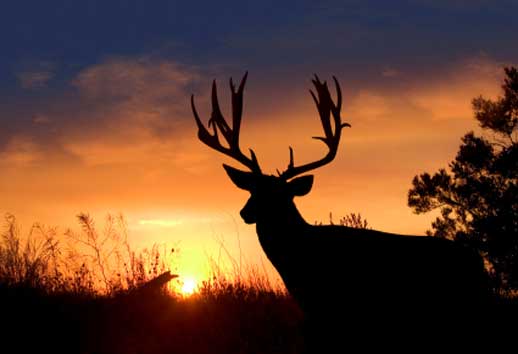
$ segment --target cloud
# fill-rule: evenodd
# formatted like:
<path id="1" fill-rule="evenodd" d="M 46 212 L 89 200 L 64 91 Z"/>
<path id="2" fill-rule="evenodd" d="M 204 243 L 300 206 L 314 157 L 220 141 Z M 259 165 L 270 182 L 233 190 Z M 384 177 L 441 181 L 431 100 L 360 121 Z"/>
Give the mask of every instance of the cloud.
<path id="1" fill-rule="evenodd" d="M 41 153 L 37 145 L 32 142 L 30 138 L 17 136 L 10 139 L 2 151 L 0 151 L 0 158 L 1 164 L 11 166 L 25 166 L 29 165 L 38 160 L 42 158 Z"/>
<path id="2" fill-rule="evenodd" d="M 71 81 L 72 87 L 42 102 L 18 102 L 10 116 L 8 128 L 0 134 L 3 142 L 0 150 L 17 158 L 3 161 L 14 161 L 37 162 L 38 158 L 48 163 L 54 159 L 66 156 L 90 165 L 124 163 L 144 159 L 147 154 L 166 159 L 180 145 L 186 124 L 192 123 L 189 105 L 189 95 L 200 77 L 196 70 L 162 58 L 140 57 L 136 58 L 114 57 L 82 69 Z M 46 76 L 24 74 L 22 83 L 27 87 L 42 85 Z"/>
<path id="3" fill-rule="evenodd" d="M 200 77 L 196 72 L 173 61 L 162 59 L 153 59 L 149 57 L 131 58 L 115 57 L 82 70 L 73 81 L 75 86 L 86 96 L 95 99 L 123 99 L 135 102 L 142 102 L 157 101 L 164 98 L 176 97 L 183 92 L 183 88 Z"/>
<path id="4" fill-rule="evenodd" d="M 196 69 L 162 58 L 145 56 L 140 57 L 113 57 L 83 69 L 71 80 L 73 89 L 51 99 L 44 105 L 22 104 L 30 110 L 18 115 L 3 133 L 3 152 L 12 155 L 6 161 L 21 163 L 76 161 L 91 166 L 154 164 L 156 169 L 165 164 L 179 166 L 195 174 L 206 171 L 205 163 L 213 154 L 208 148 L 199 149 L 189 104 L 190 92 L 202 92 L 199 105 L 201 116 L 207 116 L 210 105 L 205 94 L 210 85 L 203 89 L 197 88 L 204 76 Z M 502 65 L 487 57 L 480 56 L 455 63 L 446 69 L 437 68 L 424 75 L 399 75 L 399 71 L 389 67 L 385 67 L 386 75 L 397 77 L 389 83 L 368 82 L 356 89 L 349 88 L 344 96 L 344 118 L 353 124 L 355 134 L 348 135 L 348 139 L 359 141 L 413 139 L 420 134 L 434 134 L 432 129 L 438 120 L 464 120 L 463 126 L 473 125 L 470 100 L 480 94 L 491 96 L 497 95 L 502 73 Z M 266 151 L 267 157 L 260 160 L 268 160 L 271 156 L 276 164 L 285 164 L 273 151 L 291 144 L 310 150 L 315 144 L 308 144 L 307 137 L 320 134 L 320 130 L 311 101 L 304 89 L 299 89 L 303 98 L 293 93 L 277 104 L 266 105 L 256 96 L 247 97 L 243 133 L 243 146 Z M 228 113 L 228 91 L 220 90 L 223 111 Z M 259 103 L 264 107 L 268 106 L 267 119 L 254 104 Z M 286 123 L 286 129 L 274 129 L 269 125 L 277 121 L 277 125 Z M 247 93 L 262 84 L 260 79 Z M 265 144 L 266 136 L 271 143 Z M 290 117 L 296 119 L 292 125 Z M 284 89 L 277 87 L 270 91 Z"/>
<path id="5" fill-rule="evenodd" d="M 500 90 L 500 86 L 503 76 L 503 64 L 495 61 L 485 56 L 478 56 L 472 58 L 466 59 L 459 62 L 451 67 L 445 72 L 436 74 L 435 78 L 430 78 L 429 82 L 421 82 L 418 87 L 414 87 L 409 90 L 406 95 L 411 103 L 429 112 L 434 119 L 471 119 L 473 116 L 471 103 L 472 99 L 480 95 L 488 97 L 494 97 L 498 95 Z"/>
<path id="6" fill-rule="evenodd" d="M 392 78 L 396 77 L 400 75 L 400 72 L 397 70 L 393 68 L 388 67 L 384 69 L 383 70 L 381 74 L 383 77 Z"/>
<path id="7" fill-rule="evenodd" d="M 390 114 L 390 98 L 380 93 L 368 90 L 360 90 L 351 101 L 347 107 L 348 115 L 359 117 L 360 116 L 365 120 L 376 120 L 385 117 Z"/>
<path id="8" fill-rule="evenodd" d="M 465 120 L 471 120 L 473 116 L 471 104 L 472 99 L 480 95 L 488 97 L 496 97 L 500 92 L 500 85 L 503 78 L 503 64 L 484 56 L 478 56 L 456 62 L 445 68 L 439 68 L 417 76 L 402 75 L 389 73 L 398 77 L 394 85 L 373 83 L 359 90 L 348 100 L 349 104 L 344 108 L 354 117 L 358 117 L 362 121 L 376 121 L 391 120 L 395 125 L 397 121 L 407 124 L 409 119 L 401 119 L 405 116 L 410 116 L 412 112 L 416 114 L 421 123 L 425 120 L 431 122 L 438 120 L 458 119 Z"/>
<path id="9" fill-rule="evenodd" d="M 47 116 L 39 114 L 33 117 L 32 122 L 35 124 L 42 124 L 42 125 L 51 123 L 51 119 Z"/>
<path id="10" fill-rule="evenodd" d="M 46 87 L 49 81 L 54 77 L 54 73 L 50 70 L 42 70 L 40 71 L 33 71 L 21 72 L 17 74 L 18 81 L 20 86 L 24 89 L 37 89 Z"/>
<path id="11" fill-rule="evenodd" d="M 112 122 L 125 125 L 124 129 L 143 130 L 148 130 L 149 133 L 162 136 L 173 132 L 176 123 L 184 117 L 189 105 L 189 89 L 200 79 L 200 75 L 194 70 L 169 60 L 143 57 L 139 58 L 113 58 L 94 66 L 87 68 L 78 74 L 73 84 L 79 91 L 82 101 L 94 104 L 97 110 Z"/>
<path id="12" fill-rule="evenodd" d="M 113 58 L 84 70 L 77 75 L 73 82 L 79 93 L 79 98 L 83 105 L 90 105 L 90 110 L 80 118 L 81 131 L 74 131 L 75 138 L 64 141 L 63 146 L 78 156 L 88 165 L 105 164 L 131 164 L 154 161 L 164 161 L 168 163 L 178 163 L 184 166 L 189 165 L 189 153 L 181 149 L 187 128 L 194 128 L 189 105 L 189 96 L 193 87 L 200 79 L 200 74 L 195 70 L 169 60 L 145 58 Z M 92 121 L 98 122 L 92 131 Z"/>

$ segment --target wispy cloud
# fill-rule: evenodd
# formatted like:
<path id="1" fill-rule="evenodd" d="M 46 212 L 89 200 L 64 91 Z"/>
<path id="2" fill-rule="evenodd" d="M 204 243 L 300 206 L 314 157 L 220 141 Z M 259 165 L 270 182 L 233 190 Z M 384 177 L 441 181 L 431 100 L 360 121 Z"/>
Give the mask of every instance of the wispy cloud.
<path id="1" fill-rule="evenodd" d="M 400 75 L 400 71 L 396 69 L 390 67 L 386 67 L 388 68 L 383 69 L 381 75 L 384 77 L 391 78 L 396 77 Z"/>
<path id="2" fill-rule="evenodd" d="M 151 226 L 164 227 L 174 227 L 182 224 L 182 220 L 175 220 L 155 219 L 141 219 L 143 220 L 139 220 L 138 224 L 141 225 Z"/>
<path id="3" fill-rule="evenodd" d="M 25 137 L 17 136 L 9 140 L 3 150 L 0 151 L 0 160 L 3 165 L 15 167 L 27 166 L 36 161 L 42 158 L 41 152 L 37 145 L 29 138 Z"/>
<path id="4" fill-rule="evenodd" d="M 43 125 L 51 123 L 51 119 L 47 116 L 45 115 L 38 114 L 33 117 L 32 122 L 35 124 Z"/>
<path id="5" fill-rule="evenodd" d="M 156 101 L 162 98 L 175 97 L 182 93 L 185 88 L 200 76 L 192 69 L 170 60 L 145 57 L 134 58 L 122 57 L 114 57 L 82 70 L 73 81 L 83 94 L 91 98 L 99 99 L 122 99 L 143 102 Z"/>
<path id="6" fill-rule="evenodd" d="M 189 108 L 189 95 L 200 76 L 196 70 L 162 58 L 140 57 L 134 58 L 114 57 L 83 69 L 70 81 L 75 90 L 68 90 L 59 95 L 48 98 L 46 102 L 35 105 L 31 102 L 18 105 L 11 118 L 13 122 L 6 131 L 0 133 L 4 150 L 10 140 L 15 141 L 9 145 L 9 153 L 15 153 L 18 148 L 25 156 L 29 150 L 38 150 L 40 156 L 50 161 L 56 152 L 72 156 L 91 165 L 125 163 L 152 155 L 156 157 L 167 155 L 176 150 L 180 141 L 178 137 L 183 135 L 183 127 L 187 122 L 191 123 Z M 33 72 L 20 74 L 24 88 L 43 86 L 52 76 L 51 72 Z M 30 141 L 31 145 L 15 143 L 20 141 Z"/>
<path id="7" fill-rule="evenodd" d="M 46 87 L 49 81 L 54 77 L 54 73 L 50 70 L 42 70 L 38 71 L 31 71 L 21 72 L 17 74 L 18 81 L 20 86 L 24 89 L 35 89 L 42 88 Z"/>
<path id="8" fill-rule="evenodd" d="M 190 91 L 200 77 L 197 71 L 169 60 L 146 57 L 137 58 L 113 58 L 88 68 L 79 73 L 73 81 L 73 85 L 78 89 L 81 102 L 86 103 L 93 106 L 89 116 L 96 115 L 104 124 L 104 128 L 120 131 L 122 125 L 125 132 L 131 131 L 139 136 L 145 133 L 158 136 L 172 135 L 185 118 L 188 111 Z"/>
<path id="9" fill-rule="evenodd" d="M 428 82 L 420 83 L 419 87 L 414 87 L 409 90 L 407 94 L 408 100 L 417 106 L 422 108 L 431 113 L 433 119 L 471 119 L 473 114 L 471 103 L 473 98 L 479 95 L 493 97 L 499 94 L 499 88 L 503 75 L 503 64 L 484 55 L 466 59 L 457 63 L 451 67 L 445 72 L 437 74 L 435 78 L 430 78 Z"/>

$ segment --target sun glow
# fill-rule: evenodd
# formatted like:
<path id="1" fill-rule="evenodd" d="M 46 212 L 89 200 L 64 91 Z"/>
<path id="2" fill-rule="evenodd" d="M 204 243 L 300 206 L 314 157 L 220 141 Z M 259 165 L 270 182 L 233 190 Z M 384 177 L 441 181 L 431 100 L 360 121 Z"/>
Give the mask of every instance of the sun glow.
<path id="1" fill-rule="evenodd" d="M 141 219 L 143 220 L 139 220 L 139 225 L 151 226 L 168 227 L 172 227 L 177 226 L 182 224 L 183 223 L 179 220 L 175 220 L 155 219 Z"/>
<path id="2" fill-rule="evenodd" d="M 180 290 L 183 295 L 188 295 L 186 296 L 193 294 L 197 288 L 197 282 L 195 278 L 191 277 L 184 277 L 183 280 L 182 285 Z"/>

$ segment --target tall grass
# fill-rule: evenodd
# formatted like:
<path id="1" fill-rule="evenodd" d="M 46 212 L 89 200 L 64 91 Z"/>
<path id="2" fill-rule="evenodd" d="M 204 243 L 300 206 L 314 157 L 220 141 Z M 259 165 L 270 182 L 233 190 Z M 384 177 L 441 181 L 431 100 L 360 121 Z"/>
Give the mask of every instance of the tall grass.
<path id="1" fill-rule="evenodd" d="M 156 245 L 147 250 L 136 252 L 129 246 L 126 223 L 121 216 L 107 216 L 104 227 L 99 228 L 88 214 L 79 214 L 80 231 L 65 230 L 61 235 L 56 228 L 35 223 L 24 236 L 14 216 L 6 214 L 1 232 L 0 253 L 0 308 L 3 331 L 0 331 L 0 352 L 132 353 L 299 353 L 302 347 L 301 313 L 294 301 L 280 288 L 274 288 L 264 274 L 252 267 L 236 266 L 234 274 L 224 271 L 216 262 L 212 262 L 212 276 L 200 285 L 198 291 L 190 297 L 183 297 L 174 291 L 165 291 L 164 284 L 173 277 L 168 273 L 175 264 L 174 253 Z"/>
<path id="2" fill-rule="evenodd" d="M 80 213 L 77 218 L 80 229 L 75 231 L 69 228 L 60 233 L 58 227 L 51 227 L 38 223 L 33 224 L 26 235 L 22 235 L 21 228 L 14 215 L 6 214 L 0 233 L 0 283 L 7 285 L 23 285 L 43 289 L 49 292 L 68 292 L 103 295 L 108 295 L 137 288 L 168 271 L 176 271 L 176 262 L 174 249 L 170 249 L 163 245 L 154 244 L 149 248 L 137 252 L 129 245 L 127 223 L 122 215 L 107 215 L 103 227 L 98 227 L 92 217 L 85 213 Z M 264 267 L 260 268 L 256 265 L 244 264 L 241 259 L 237 260 L 233 258 L 223 242 L 219 242 L 220 251 L 225 257 L 227 266 L 223 267 L 220 258 L 208 257 L 210 277 L 201 284 L 201 291 L 206 294 L 210 291 L 228 288 L 277 293 L 286 296 L 282 283 L 273 281 Z M 367 221 L 358 214 L 352 213 L 338 219 L 338 225 L 360 228 L 368 228 Z M 333 214 L 329 213 L 329 224 L 334 225 Z"/>
<path id="3" fill-rule="evenodd" d="M 81 213 L 77 218 L 82 231 L 76 232 L 67 228 L 62 234 L 58 234 L 58 228 L 35 223 L 24 237 L 21 233 L 21 229 L 15 217 L 9 213 L 5 216 L 0 245 L 0 282 L 5 286 L 26 286 L 46 291 L 50 293 L 65 292 L 104 295 L 110 295 L 118 292 L 137 288 L 145 283 L 171 269 L 174 264 L 172 255 L 164 246 L 154 245 L 137 253 L 129 246 L 126 222 L 122 216 L 107 216 L 103 230 L 99 231 L 91 217 L 87 214 Z"/>
<path id="4" fill-rule="evenodd" d="M 57 240 L 55 228 L 47 228 L 39 224 L 34 224 L 31 228 L 25 242 L 21 242 L 20 228 L 13 215 L 7 214 L 5 217 L 5 224 L 1 233 L 0 254 L 0 281 L 6 285 L 22 284 L 34 287 L 42 287 L 52 289 L 58 288 L 65 280 L 61 271 L 60 260 L 61 252 L 59 248 L 59 241 Z"/>
<path id="5" fill-rule="evenodd" d="M 191 297 L 183 297 L 174 291 L 165 291 L 165 283 L 174 277 L 170 273 L 175 264 L 175 252 L 156 245 L 140 252 L 133 251 L 129 244 L 126 224 L 123 217 L 108 216 L 101 229 L 88 214 L 81 214 L 77 216 L 80 228 L 77 232 L 68 229 L 61 233 L 57 228 L 34 224 L 25 235 L 13 215 L 6 215 L 0 233 L 0 325 L 0 352 L 30 353 L 35 352 L 60 352 L 90 354 L 140 353 L 145 354 L 179 353 L 200 354 L 265 353 L 294 354 L 304 351 L 302 331 L 303 314 L 284 288 L 271 283 L 265 272 L 256 267 L 245 265 L 239 260 L 233 260 L 222 244 L 222 253 L 227 254 L 233 265 L 230 272 L 222 267 L 217 260 L 210 260 L 212 274 Z M 517 302 L 502 298 L 499 306 L 492 308 L 488 323 L 500 329 L 503 319 L 515 318 L 518 313 Z M 341 225 L 366 228 L 368 223 L 358 215 L 350 215 L 337 221 Z"/>

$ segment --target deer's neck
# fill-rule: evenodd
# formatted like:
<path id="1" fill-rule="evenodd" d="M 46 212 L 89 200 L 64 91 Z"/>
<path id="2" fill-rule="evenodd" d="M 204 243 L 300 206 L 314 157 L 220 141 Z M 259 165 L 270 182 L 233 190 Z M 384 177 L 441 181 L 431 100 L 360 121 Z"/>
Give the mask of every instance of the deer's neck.
<path id="1" fill-rule="evenodd" d="M 283 208 L 273 208 L 262 213 L 258 219 L 256 225 L 257 232 L 261 242 L 264 240 L 273 239 L 278 242 L 282 242 L 282 240 L 288 240 L 303 229 L 309 226 L 296 207 L 294 203 L 292 203 Z"/>
<path id="2" fill-rule="evenodd" d="M 282 211 L 277 208 L 273 208 L 263 215 L 263 217 L 257 219 L 256 226 L 257 233 L 260 244 L 268 258 L 277 270 L 287 285 L 292 283 L 290 279 L 292 278 L 293 270 L 299 263 L 295 258 L 299 256 L 295 248 L 300 247 L 304 248 L 305 236 L 309 234 L 310 226 L 304 219 L 293 203 L 289 208 L 282 208 Z"/>

